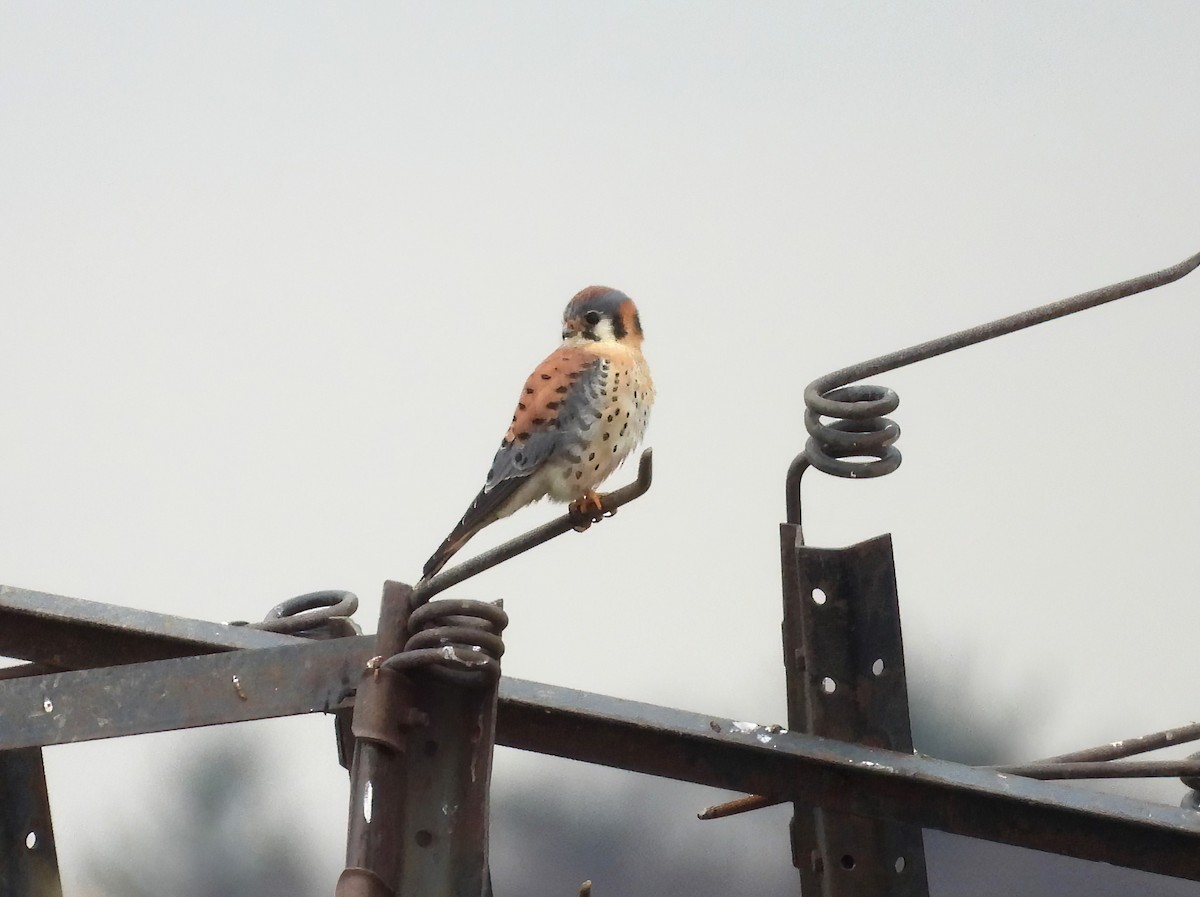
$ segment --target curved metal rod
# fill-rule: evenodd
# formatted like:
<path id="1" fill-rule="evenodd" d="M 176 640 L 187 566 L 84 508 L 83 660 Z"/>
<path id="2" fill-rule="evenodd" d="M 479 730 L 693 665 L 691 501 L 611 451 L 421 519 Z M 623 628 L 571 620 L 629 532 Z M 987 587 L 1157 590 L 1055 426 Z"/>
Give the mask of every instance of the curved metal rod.
<path id="1" fill-rule="evenodd" d="M 811 414 L 851 421 L 878 417 L 893 410 L 892 396 L 880 396 L 877 401 L 841 401 L 825 397 L 832 391 L 854 382 L 1074 313 L 1162 286 L 1180 279 L 1200 266 L 1200 252 L 1183 261 L 1167 268 L 1050 303 L 836 370 L 813 381 L 805 388 L 804 401 Z M 803 452 L 793 462 L 787 476 L 788 522 L 800 524 L 799 481 L 809 464 Z M 880 403 L 891 405 L 881 410 L 876 405 Z"/>
<path id="2" fill-rule="evenodd" d="M 1148 290 L 1176 281 L 1200 266 L 1200 252 L 1184 261 L 1162 270 L 1050 303 L 843 368 L 815 380 L 805 390 L 805 404 L 821 414 L 838 417 L 855 417 L 857 410 L 853 403 L 829 402 L 822 398 L 823 394 L 834 388 L 997 337 Z"/>
<path id="3" fill-rule="evenodd" d="M 474 576 L 582 525 L 594 522 L 591 518 L 582 518 L 573 511 L 562 516 L 451 568 L 440 572 L 429 580 L 421 579 L 414 588 L 412 599 L 414 607 L 419 607 L 435 595 Z M 611 516 L 619 508 L 645 494 L 651 486 L 653 469 L 651 449 L 646 448 L 640 457 L 637 477 L 635 481 L 612 492 L 600 496 L 602 515 Z"/>
<path id="4" fill-rule="evenodd" d="M 251 628 L 286 634 L 296 634 L 325 626 L 333 618 L 349 618 L 358 607 L 358 597 L 352 593 L 342 590 L 322 590 L 291 598 L 273 607 L 262 622 L 245 624 Z"/>

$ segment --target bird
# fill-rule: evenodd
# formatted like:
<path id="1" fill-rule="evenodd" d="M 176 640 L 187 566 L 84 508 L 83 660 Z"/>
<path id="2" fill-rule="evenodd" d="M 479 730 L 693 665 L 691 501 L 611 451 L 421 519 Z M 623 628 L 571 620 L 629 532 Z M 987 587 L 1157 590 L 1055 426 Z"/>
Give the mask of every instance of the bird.
<path id="1" fill-rule="evenodd" d="M 569 503 L 572 512 L 587 524 L 598 519 L 603 507 L 596 489 L 618 467 L 643 438 L 656 393 L 650 371 L 642 352 L 643 330 L 635 303 L 622 291 L 603 286 L 590 286 L 577 293 L 564 308 L 561 345 L 535 368 L 523 386 L 515 411 L 481 489 L 455 527 L 424 565 L 422 581 L 432 578 L 479 530 L 543 498 Z"/>

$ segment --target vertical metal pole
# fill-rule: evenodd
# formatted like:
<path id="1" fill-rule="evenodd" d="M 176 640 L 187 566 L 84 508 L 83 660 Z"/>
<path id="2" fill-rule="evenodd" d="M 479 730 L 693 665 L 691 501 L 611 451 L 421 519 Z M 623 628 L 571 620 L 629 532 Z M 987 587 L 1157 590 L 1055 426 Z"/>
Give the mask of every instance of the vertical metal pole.
<path id="1" fill-rule="evenodd" d="M 783 634 L 790 728 L 812 734 L 904 752 L 913 751 L 891 536 L 886 535 L 843 549 L 806 548 L 799 525 L 781 524 L 784 609 Z M 793 862 L 799 870 L 803 897 L 927 897 L 928 889 L 921 829 L 797 804 L 792 825 Z"/>
<path id="2" fill-rule="evenodd" d="M 442 665 L 458 656 L 455 639 L 466 639 L 466 654 L 477 644 L 500 640 L 483 620 L 472 618 L 470 610 L 449 605 L 441 616 L 427 613 L 440 601 L 413 615 L 413 592 L 406 584 L 385 583 L 377 642 L 380 661 L 396 661 L 367 670 L 357 691 L 352 726 L 354 740 L 346 868 L 338 882 L 337 897 L 491 897 L 488 869 L 488 809 L 498 690 L 498 666 L 494 660 L 478 669 L 447 669 Z M 441 647 L 413 647 L 423 639 Z M 504 648 L 492 644 L 497 659 Z"/>
<path id="3" fill-rule="evenodd" d="M 408 799 L 402 839 L 404 860 L 398 893 L 401 897 L 487 897 L 491 892 L 488 870 L 488 846 L 489 796 L 498 690 L 496 678 L 430 668 L 412 672 L 417 707 L 428 715 L 430 725 L 408 732 Z"/>
<path id="4" fill-rule="evenodd" d="M 400 729 L 413 722 L 411 687 L 403 674 L 381 669 L 366 670 L 357 691 L 352 726 L 354 744 L 350 776 L 350 799 L 347 841 L 347 862 L 335 892 L 338 897 L 394 897 L 402 860 L 400 837 L 406 797 L 406 740 Z M 410 611 L 411 587 L 390 581 L 385 583 L 377 634 L 377 649 L 382 659 L 401 652 L 407 639 L 407 622 Z"/>
<path id="5" fill-rule="evenodd" d="M 27 897 L 62 897 L 61 887 L 41 748 L 23 748 L 0 752 L 0 894 Z"/>

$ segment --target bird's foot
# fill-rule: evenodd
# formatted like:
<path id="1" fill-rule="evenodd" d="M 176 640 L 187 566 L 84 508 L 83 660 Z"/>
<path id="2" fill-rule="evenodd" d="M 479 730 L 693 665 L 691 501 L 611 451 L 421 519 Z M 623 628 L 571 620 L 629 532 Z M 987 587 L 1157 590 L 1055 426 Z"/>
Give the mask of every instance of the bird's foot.
<path id="1" fill-rule="evenodd" d="M 575 520 L 573 528 L 578 532 L 584 532 L 594 523 L 598 522 L 606 516 L 611 516 L 615 511 L 609 512 L 604 509 L 602 496 L 589 489 L 581 498 L 569 504 L 569 512 Z"/>

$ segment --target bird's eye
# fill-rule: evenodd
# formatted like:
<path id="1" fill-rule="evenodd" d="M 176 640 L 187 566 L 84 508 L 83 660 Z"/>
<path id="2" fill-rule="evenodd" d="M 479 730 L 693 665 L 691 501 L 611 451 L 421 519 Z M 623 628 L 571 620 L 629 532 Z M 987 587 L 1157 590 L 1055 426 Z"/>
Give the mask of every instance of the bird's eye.
<path id="1" fill-rule="evenodd" d="M 594 326 L 600 322 L 601 318 L 601 314 L 596 311 L 589 311 L 585 316 L 585 320 L 589 325 Z"/>

